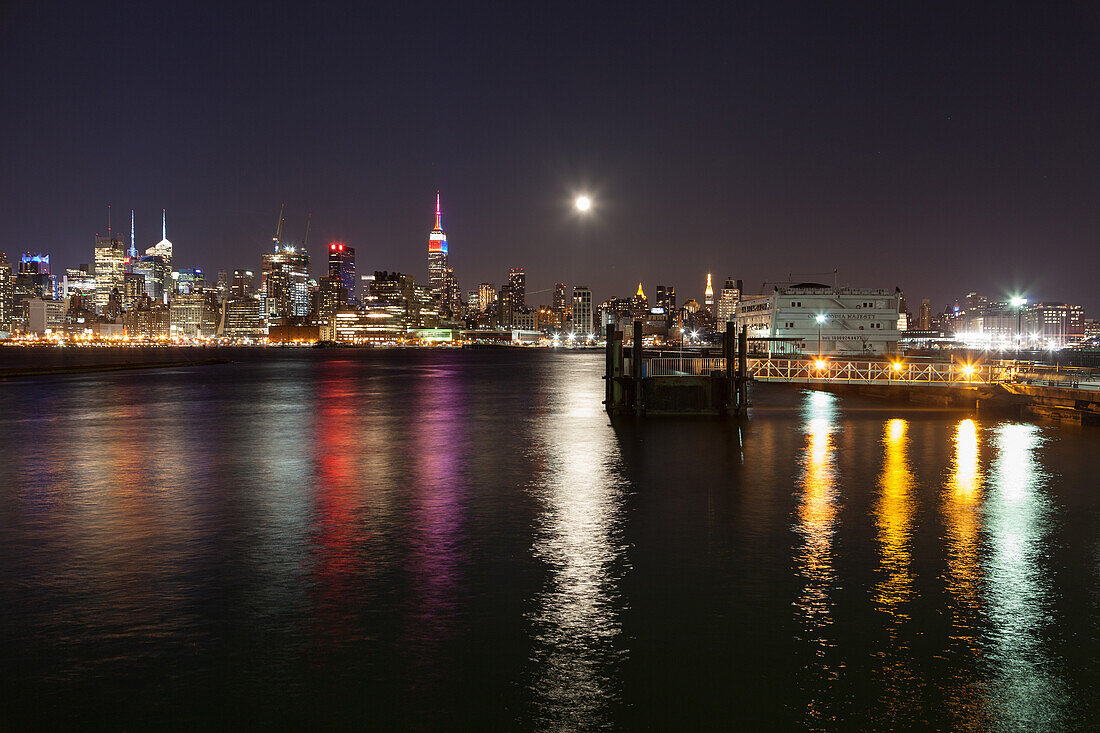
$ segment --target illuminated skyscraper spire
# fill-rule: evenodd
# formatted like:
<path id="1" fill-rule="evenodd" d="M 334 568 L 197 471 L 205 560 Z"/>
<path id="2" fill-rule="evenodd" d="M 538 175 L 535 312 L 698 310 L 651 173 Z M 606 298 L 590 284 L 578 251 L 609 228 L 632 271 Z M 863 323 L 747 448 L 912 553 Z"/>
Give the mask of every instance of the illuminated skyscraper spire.
<path id="1" fill-rule="evenodd" d="M 162 240 L 167 240 L 166 233 L 166 210 L 162 208 Z"/>
<path id="2" fill-rule="evenodd" d="M 714 306 L 714 294 L 711 277 L 711 273 L 707 273 L 707 276 L 705 292 L 705 305 L 708 309 Z"/>
<path id="3" fill-rule="evenodd" d="M 134 225 L 134 210 L 131 210 L 131 245 L 128 254 L 132 261 L 136 261 L 138 255 L 135 244 Z"/>
<path id="4" fill-rule="evenodd" d="M 428 258 L 428 285 L 433 299 L 442 304 L 449 306 L 453 299 L 453 274 L 448 265 L 448 247 L 446 235 L 442 229 L 441 216 L 441 199 L 439 191 L 437 191 L 434 229 L 429 233 L 427 260 Z"/>
<path id="5" fill-rule="evenodd" d="M 644 299 L 646 297 L 643 290 L 642 284 L 643 283 L 639 282 L 637 293 L 637 296 Z"/>

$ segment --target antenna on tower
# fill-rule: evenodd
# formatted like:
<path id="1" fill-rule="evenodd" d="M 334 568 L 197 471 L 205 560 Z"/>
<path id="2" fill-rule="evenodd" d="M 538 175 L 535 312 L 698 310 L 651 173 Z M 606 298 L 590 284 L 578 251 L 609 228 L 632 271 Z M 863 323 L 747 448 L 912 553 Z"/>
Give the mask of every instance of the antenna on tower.
<path id="1" fill-rule="evenodd" d="M 280 244 L 282 228 L 283 228 L 283 216 L 285 208 L 285 202 L 281 206 L 279 216 L 277 220 L 277 225 L 275 234 L 273 238 L 273 242 L 275 247 L 275 251 L 277 252 Z"/>
<path id="2" fill-rule="evenodd" d="M 166 233 L 166 210 L 162 208 L 162 240 L 167 240 Z"/>
<path id="3" fill-rule="evenodd" d="M 137 254 L 135 245 L 134 220 L 134 210 L 131 210 L 131 244 L 129 253 L 131 258 L 136 258 Z"/>
<path id="4" fill-rule="evenodd" d="M 310 211 L 307 215 L 307 224 L 305 230 L 305 236 L 303 242 L 302 249 L 305 250 L 308 243 L 308 236 L 310 228 L 311 218 L 312 215 Z"/>
<path id="5" fill-rule="evenodd" d="M 111 238 L 111 206 L 108 202 L 108 229 L 107 227 L 108 235 L 108 240 L 112 239 Z"/>

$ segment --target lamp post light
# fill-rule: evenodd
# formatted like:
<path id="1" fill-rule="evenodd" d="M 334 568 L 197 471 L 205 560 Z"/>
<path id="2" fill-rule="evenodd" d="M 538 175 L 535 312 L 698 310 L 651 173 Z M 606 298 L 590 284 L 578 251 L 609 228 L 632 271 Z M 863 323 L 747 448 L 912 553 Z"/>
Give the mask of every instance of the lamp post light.
<path id="1" fill-rule="evenodd" d="M 826 316 L 823 314 L 818 314 L 816 317 L 816 321 L 818 328 L 818 361 L 821 361 L 822 357 L 821 331 L 822 325 L 826 320 Z"/>
<path id="2" fill-rule="evenodd" d="M 1017 313 L 1016 348 L 1018 359 L 1021 345 L 1022 317 L 1022 308 L 1027 304 L 1027 299 L 1019 296 L 1011 298 L 1010 304 L 1016 309 Z"/>

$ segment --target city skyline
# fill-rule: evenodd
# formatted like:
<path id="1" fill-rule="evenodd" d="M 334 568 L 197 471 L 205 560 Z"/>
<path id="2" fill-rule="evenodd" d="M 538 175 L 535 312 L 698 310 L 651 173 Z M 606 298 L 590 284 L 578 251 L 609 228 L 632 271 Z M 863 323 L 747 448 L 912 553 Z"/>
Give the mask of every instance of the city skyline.
<path id="1" fill-rule="evenodd" d="M 699 271 L 743 279 L 749 292 L 790 272 L 839 272 L 846 283 L 882 283 L 941 305 L 968 288 L 1061 299 L 1100 311 L 1100 298 L 1089 276 L 1099 262 L 1095 135 L 1100 107 L 1088 90 L 1098 64 L 1097 17 L 1083 6 L 962 8 L 762 9 L 749 15 L 730 7 L 713 16 L 640 5 L 627 21 L 610 8 L 585 8 L 579 24 L 567 9 L 403 8 L 377 20 L 332 8 L 254 12 L 247 5 L 206 9 L 199 24 L 185 8 L 11 7 L 2 33 L 8 97 L 20 101 L 5 118 L 0 143 L 9 170 L 0 192 L 9 208 L 0 249 L 50 251 L 58 261 L 78 263 L 109 201 L 121 231 L 126 210 L 136 209 L 139 240 L 150 241 L 157 209 L 173 211 L 173 239 L 208 271 L 254 266 L 278 204 L 285 201 L 291 238 L 301 238 L 310 211 L 316 242 L 343 241 L 357 248 L 361 267 L 378 261 L 405 272 L 421 271 L 425 194 L 444 191 L 456 271 L 465 285 L 488 278 L 499 262 L 527 268 L 534 291 L 560 280 L 587 283 L 597 294 L 628 293 L 627 283 L 669 281 L 696 298 Z M 94 46 L 110 38 L 127 38 L 126 55 L 96 54 Z M 594 197 L 590 217 L 576 218 L 570 204 L 580 191 Z"/>
<path id="2" fill-rule="evenodd" d="M 720 280 L 734 278 L 746 283 L 744 295 L 763 294 L 774 284 L 814 281 L 851 286 L 862 285 L 847 280 L 841 267 L 830 271 L 781 273 L 761 281 L 758 286 L 735 270 L 725 274 L 721 269 L 703 272 L 693 282 L 682 284 L 658 273 L 653 278 L 629 280 L 609 286 L 613 289 L 608 292 L 592 290 L 597 300 L 616 297 L 631 290 L 633 282 L 679 287 L 685 299 L 695 297 L 700 303 L 704 301 L 711 277 Z M 1090 313 L 1100 312 L 1100 307 L 1090 308 L 1088 296 L 1077 298 L 1063 297 L 1065 293 L 1023 288 L 1007 288 L 1003 284 L 987 283 L 990 287 L 981 287 L 977 277 L 961 290 L 950 294 L 942 303 L 932 300 L 933 313 L 947 312 L 952 304 L 962 302 L 968 294 L 977 294 L 1006 302 L 1023 296 L 1032 301 L 1079 303 Z M 106 204 L 104 235 L 98 229 L 92 237 L 111 237 L 123 244 L 127 253 L 134 242 L 140 253 L 152 254 L 158 245 L 174 246 L 166 237 L 166 208 L 161 209 L 160 240 L 149 240 L 135 236 L 134 209 L 130 210 L 131 216 L 129 238 L 125 238 L 110 222 L 112 204 Z M 275 226 L 280 243 L 310 250 L 307 241 L 312 223 L 312 212 L 306 212 L 300 240 L 293 233 L 293 221 L 290 229 L 286 228 L 286 203 L 280 207 Z M 44 247 L 10 251 L 0 248 L 12 262 L 25 254 L 41 254 L 53 257 L 54 267 L 60 271 L 93 262 L 94 257 L 85 253 L 85 259 L 61 260 L 54 251 Z M 419 268 L 415 263 L 407 270 L 397 268 L 390 260 L 359 263 L 363 273 L 378 269 L 405 272 L 427 286 L 431 281 L 430 266 L 424 266 L 422 250 Z M 250 268 L 254 263 L 238 259 L 230 260 L 228 266 L 211 266 L 191 261 L 185 253 L 178 265 L 186 264 L 212 274 Z M 528 269 L 521 262 L 498 265 L 488 272 L 489 278 L 467 277 L 468 282 L 507 283 L 508 268 Z M 341 244 L 355 251 L 355 245 L 345 239 L 322 239 L 314 232 L 312 257 L 326 257 L 330 244 Z M 534 280 L 539 287 L 530 289 L 542 295 L 552 292 L 554 287 L 563 278 L 536 272 Z M 447 239 L 441 227 L 440 192 L 436 190 L 434 232 L 441 235 L 443 246 L 447 247 Z M 935 287 L 913 290 L 898 286 L 917 305 L 925 298 L 933 300 L 925 294 L 940 289 Z M 271 251 L 272 237 L 260 237 L 260 243 L 266 249 L 256 249 L 253 259 L 258 261 Z M 325 268 L 316 265 L 312 276 L 318 280 L 325 275 Z M 569 285 L 583 284 L 591 280 L 582 274 Z M 444 263 L 450 262 L 448 249 L 443 249 Z M 408 256 L 399 256 L 392 259 L 407 261 Z M 461 271 L 455 271 L 453 278 L 459 278 Z M 421 248 L 423 236 L 421 227 Z"/>

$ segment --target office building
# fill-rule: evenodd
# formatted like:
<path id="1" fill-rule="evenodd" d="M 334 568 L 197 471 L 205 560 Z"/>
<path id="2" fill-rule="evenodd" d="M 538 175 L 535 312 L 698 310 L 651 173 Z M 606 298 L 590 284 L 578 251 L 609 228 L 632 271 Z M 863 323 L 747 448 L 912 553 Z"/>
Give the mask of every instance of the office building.
<path id="1" fill-rule="evenodd" d="M 345 303 L 355 300 L 355 286 L 356 282 L 355 271 L 355 249 L 341 242 L 331 242 L 329 246 L 328 263 L 328 277 L 338 279 L 345 291 Z"/>
<path id="2" fill-rule="evenodd" d="M 111 294 L 114 290 L 120 293 L 124 290 L 124 275 L 127 263 L 127 259 L 122 242 L 116 238 L 96 236 L 94 242 L 94 269 L 96 284 L 95 302 L 97 311 L 101 313 L 106 313 Z"/>
<path id="3" fill-rule="evenodd" d="M 146 255 L 138 258 L 137 262 L 132 262 L 130 266 L 132 273 L 143 277 L 145 293 L 152 299 L 163 303 L 167 301 L 166 283 L 171 283 L 171 274 L 167 264 L 161 255 Z"/>
<path id="4" fill-rule="evenodd" d="M 11 266 L 7 261 L 6 253 L 0 252 L 0 331 L 8 332 L 12 330 L 12 322 L 14 303 L 14 278 Z"/>
<path id="5" fill-rule="evenodd" d="M 592 292 L 587 286 L 579 285 L 574 287 L 572 298 L 572 329 L 578 339 L 584 338 L 594 330 Z"/>
<path id="6" fill-rule="evenodd" d="M 162 240 L 161 240 L 144 251 L 147 256 L 157 256 L 161 257 L 170 272 L 173 260 L 173 244 L 166 238 L 166 213 L 162 208 Z"/>
<path id="7" fill-rule="evenodd" d="M 280 299 L 278 312 L 280 316 L 308 316 L 311 304 L 311 297 L 309 285 L 310 263 L 306 250 L 276 242 L 276 251 L 262 254 L 260 290 L 269 298 L 276 297 Z M 282 273 L 274 275 L 280 282 L 271 287 L 268 282 L 274 273 Z"/>
<path id="8" fill-rule="evenodd" d="M 235 269 L 233 273 L 229 291 L 229 299 L 249 299 L 254 295 L 255 280 L 253 271 L 249 270 Z"/>
<path id="9" fill-rule="evenodd" d="M 508 284 L 511 297 L 512 307 L 514 311 L 522 311 L 526 310 L 526 283 L 525 272 L 523 268 L 511 268 L 509 272 L 509 279 Z"/>
<path id="10" fill-rule="evenodd" d="M 717 331 L 725 332 L 727 322 L 732 319 L 743 288 L 741 280 L 735 280 L 731 278 L 727 278 L 721 291 L 716 307 Z"/>

